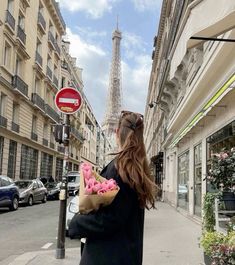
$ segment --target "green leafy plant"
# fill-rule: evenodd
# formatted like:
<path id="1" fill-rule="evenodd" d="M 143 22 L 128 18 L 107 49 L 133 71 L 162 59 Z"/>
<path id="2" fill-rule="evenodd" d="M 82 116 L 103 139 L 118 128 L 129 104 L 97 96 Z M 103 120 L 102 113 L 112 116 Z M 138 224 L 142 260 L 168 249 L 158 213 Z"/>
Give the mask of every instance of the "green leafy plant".
<path id="1" fill-rule="evenodd" d="M 204 232 L 201 238 L 200 244 L 203 248 L 205 253 L 209 256 L 213 255 L 212 254 L 213 248 L 218 245 L 223 243 L 223 234 L 214 231 L 212 232 Z"/>
<path id="2" fill-rule="evenodd" d="M 235 148 L 232 148 L 230 151 L 226 150 L 224 150 L 219 153 L 213 154 L 211 160 L 211 168 L 207 177 L 206 177 L 208 181 L 212 184 L 213 188 L 220 190 L 227 191 L 233 191 L 233 190 L 235 183 Z"/>
<path id="3" fill-rule="evenodd" d="M 217 193 L 207 193 L 204 195 L 203 202 L 203 231 L 214 231 L 215 221 L 215 217 L 214 213 L 215 209 L 214 203 L 215 205 L 215 198 L 221 198 L 221 193 L 219 192 Z"/>

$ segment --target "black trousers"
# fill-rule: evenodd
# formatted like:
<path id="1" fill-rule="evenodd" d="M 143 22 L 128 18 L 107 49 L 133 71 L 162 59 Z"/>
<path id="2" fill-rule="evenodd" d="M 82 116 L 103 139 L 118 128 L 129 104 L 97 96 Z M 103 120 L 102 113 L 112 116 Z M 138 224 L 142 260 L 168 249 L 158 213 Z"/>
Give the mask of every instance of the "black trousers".
<path id="1" fill-rule="evenodd" d="M 81 255 L 82 257 L 82 253 L 84 248 L 85 243 L 81 242 Z"/>

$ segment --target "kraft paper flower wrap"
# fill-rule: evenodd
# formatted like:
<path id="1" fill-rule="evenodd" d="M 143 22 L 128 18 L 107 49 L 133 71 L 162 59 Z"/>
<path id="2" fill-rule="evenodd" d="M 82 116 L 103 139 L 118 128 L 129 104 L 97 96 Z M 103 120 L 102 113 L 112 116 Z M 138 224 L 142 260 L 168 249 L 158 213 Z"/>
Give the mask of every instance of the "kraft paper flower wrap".
<path id="1" fill-rule="evenodd" d="M 82 163 L 80 167 L 80 181 L 79 204 L 79 212 L 82 214 L 87 214 L 92 211 L 97 210 L 101 207 L 111 204 L 120 189 L 116 183 L 115 180 L 111 179 L 108 180 L 98 174 L 94 171 L 92 171 L 91 165 L 87 163 Z"/>

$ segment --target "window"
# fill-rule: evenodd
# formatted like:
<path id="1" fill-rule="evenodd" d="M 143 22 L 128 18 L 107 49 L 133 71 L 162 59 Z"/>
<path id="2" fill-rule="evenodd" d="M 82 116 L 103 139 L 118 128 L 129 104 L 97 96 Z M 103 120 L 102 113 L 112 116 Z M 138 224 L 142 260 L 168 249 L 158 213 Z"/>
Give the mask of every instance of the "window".
<path id="1" fill-rule="evenodd" d="M 20 174 L 20 178 L 23 179 L 34 179 L 38 177 L 37 174 L 38 156 L 38 152 L 37 150 L 32 148 L 25 145 L 22 145 L 21 152 L 21 157 Z"/>
<path id="2" fill-rule="evenodd" d="M 36 134 L 37 134 L 37 117 L 33 115 L 32 122 L 32 132 Z"/>
<path id="3" fill-rule="evenodd" d="M 23 69 L 23 62 L 21 58 L 17 55 L 16 62 L 15 70 L 15 74 L 19 76 L 22 76 L 23 71 L 22 67 Z"/>
<path id="4" fill-rule="evenodd" d="M 53 156 L 43 152 L 41 154 L 41 163 L 40 176 L 43 177 L 50 177 L 52 176 L 53 162 Z"/>
<path id="5" fill-rule="evenodd" d="M 42 45 L 40 41 L 38 39 L 37 41 L 36 50 L 41 56 L 42 49 Z"/>
<path id="6" fill-rule="evenodd" d="M 201 207 L 202 189 L 202 156 L 201 158 L 202 150 L 202 145 L 200 144 L 194 147 L 194 214 L 200 217 L 201 215 Z"/>
<path id="7" fill-rule="evenodd" d="M 0 180 L 0 186 L 2 187 L 7 186 L 12 184 L 12 183 L 8 177 L 2 176 Z"/>
<path id="8" fill-rule="evenodd" d="M 9 148 L 8 165 L 8 169 L 7 174 L 10 178 L 15 179 L 16 160 L 17 150 L 17 142 L 16 142 L 12 140 L 10 140 Z"/>
<path id="9" fill-rule="evenodd" d="M 56 159 L 56 175 L 55 177 L 57 181 L 61 181 L 62 180 L 63 164 L 63 159 L 57 158 Z"/>
<path id="10" fill-rule="evenodd" d="M 6 102 L 7 96 L 5 94 L 1 93 L 0 98 L 0 116 L 3 116 L 4 118 L 5 114 L 6 106 Z"/>
<path id="11" fill-rule="evenodd" d="M 54 139 L 53 128 L 51 126 L 50 135 L 50 142 L 53 143 L 54 143 Z"/>
<path id="12" fill-rule="evenodd" d="M 189 185 L 189 151 L 188 151 L 178 157 L 178 206 L 186 210 L 188 210 L 188 209 L 189 195 L 188 197 L 189 191 L 188 189 Z"/>
<path id="13" fill-rule="evenodd" d="M 61 86 L 62 88 L 65 87 L 65 81 L 66 83 L 65 77 L 62 77 L 61 82 Z"/>
<path id="14" fill-rule="evenodd" d="M 36 94 L 41 95 L 41 82 L 39 78 L 35 77 L 35 93 L 38 93 Z"/>
<path id="15" fill-rule="evenodd" d="M 10 69 L 11 63 L 11 46 L 6 42 L 5 42 L 4 57 L 4 59 L 3 64 L 9 69 Z"/>
<path id="16" fill-rule="evenodd" d="M 18 24 L 21 29 L 24 30 L 25 28 L 25 19 L 23 15 L 21 14 L 19 14 L 18 20 Z"/>
<path id="17" fill-rule="evenodd" d="M 48 66 L 51 70 L 52 68 L 52 61 L 50 57 L 48 55 Z"/>
<path id="18" fill-rule="evenodd" d="M 0 137 L 0 174 L 2 174 L 2 170 L 3 156 L 4 141 L 4 139 L 1 135 Z"/>
<path id="19" fill-rule="evenodd" d="M 48 124 L 45 123 L 44 125 L 43 132 L 43 137 L 44 139 L 48 139 Z"/>
<path id="20" fill-rule="evenodd" d="M 7 10 L 12 14 L 13 12 L 13 6 L 14 0 L 8 0 L 7 6 Z"/>
<path id="21" fill-rule="evenodd" d="M 15 124 L 19 124 L 19 104 L 18 104 L 15 102 L 13 102 L 13 109 L 12 116 L 12 120 Z"/>

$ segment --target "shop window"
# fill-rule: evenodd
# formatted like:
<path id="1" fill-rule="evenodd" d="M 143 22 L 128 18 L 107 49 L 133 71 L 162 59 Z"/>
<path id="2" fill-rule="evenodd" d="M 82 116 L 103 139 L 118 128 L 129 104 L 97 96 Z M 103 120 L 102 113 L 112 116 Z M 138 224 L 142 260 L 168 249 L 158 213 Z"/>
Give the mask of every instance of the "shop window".
<path id="1" fill-rule="evenodd" d="M 41 155 L 41 164 L 40 173 L 40 177 L 52 177 L 53 161 L 53 156 L 49 154 L 42 152 Z"/>
<path id="2" fill-rule="evenodd" d="M 235 147 L 235 119 L 234 121 L 230 123 L 207 138 L 207 175 L 211 166 L 211 159 L 212 155 L 216 153 L 220 153 L 223 150 L 230 150 Z M 208 182 L 207 184 L 207 191 L 211 192 L 215 191 L 214 190 Z"/>
<path id="3" fill-rule="evenodd" d="M 200 217 L 201 215 L 201 207 L 202 189 L 202 161 L 201 157 L 202 151 L 202 145 L 200 144 L 196 146 L 195 145 L 194 152 L 194 214 Z"/>
<path id="4" fill-rule="evenodd" d="M 32 148 L 25 145 L 22 145 L 21 152 L 21 159 L 20 174 L 20 178 L 23 179 L 34 179 L 38 177 L 37 174 L 38 156 L 38 150 Z"/>
<path id="5" fill-rule="evenodd" d="M 189 184 L 189 151 L 185 152 L 185 153 L 178 157 L 178 206 L 183 209 L 188 210 L 189 202 L 189 188 L 188 190 Z"/>
<path id="6" fill-rule="evenodd" d="M 0 174 L 2 174 L 2 170 L 3 156 L 4 141 L 4 137 L 0 136 Z"/>
<path id="7" fill-rule="evenodd" d="M 13 179 L 15 179 L 16 160 L 17 150 L 17 142 L 16 142 L 12 140 L 10 140 L 9 149 L 8 163 L 8 167 L 7 176 Z"/>
<path id="8" fill-rule="evenodd" d="M 56 174 L 55 178 L 57 181 L 61 181 L 62 180 L 63 168 L 63 159 L 57 158 L 56 159 Z"/>

